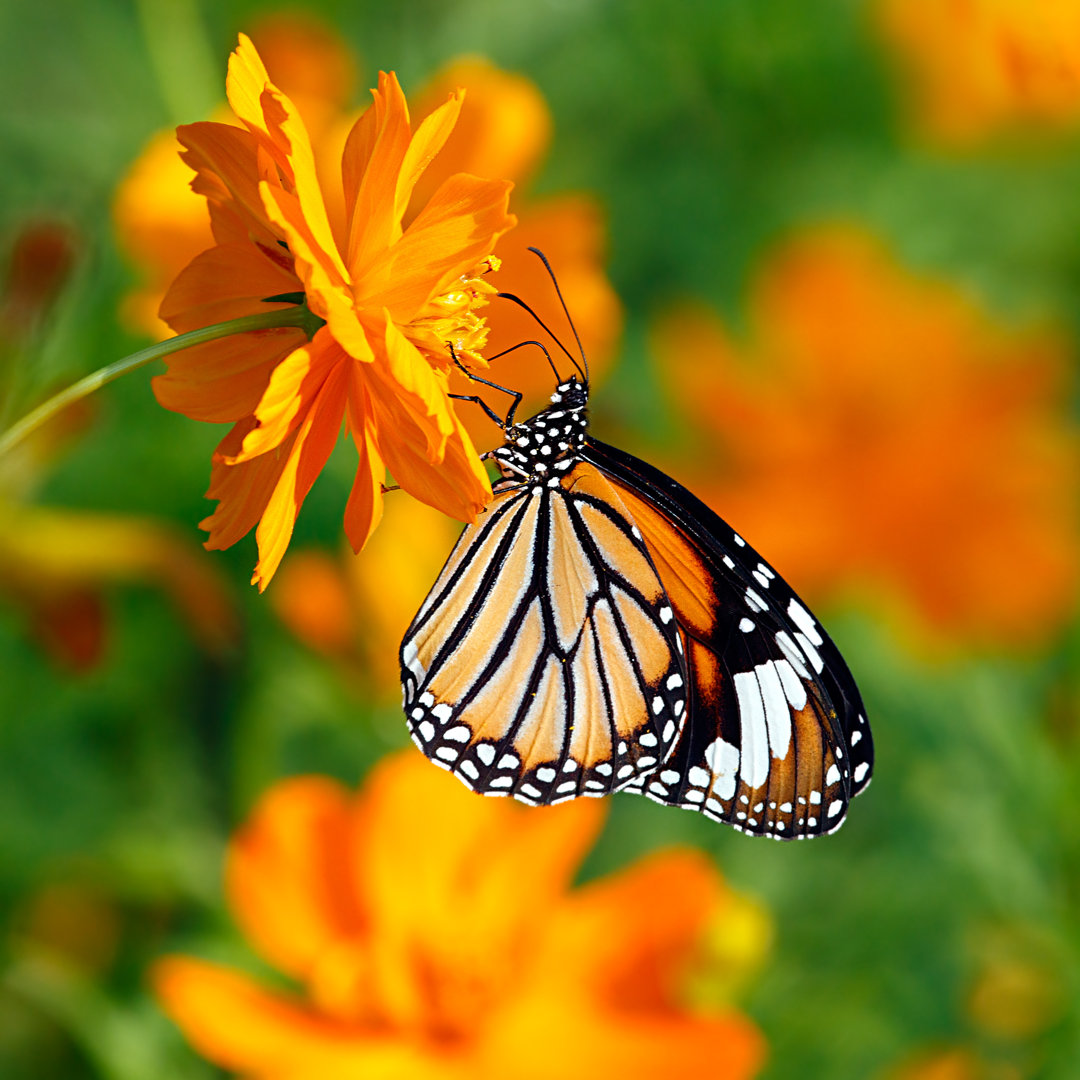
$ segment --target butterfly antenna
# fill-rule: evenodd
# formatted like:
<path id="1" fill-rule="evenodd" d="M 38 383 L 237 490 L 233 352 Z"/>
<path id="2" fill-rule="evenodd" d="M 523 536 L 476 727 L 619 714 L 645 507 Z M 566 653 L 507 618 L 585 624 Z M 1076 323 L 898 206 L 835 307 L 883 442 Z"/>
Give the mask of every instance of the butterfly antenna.
<path id="1" fill-rule="evenodd" d="M 539 248 L 529 246 L 529 250 L 537 256 L 543 264 L 547 273 L 551 280 L 558 298 L 576 342 L 581 359 L 585 367 L 583 377 L 588 383 L 588 363 L 581 340 L 562 293 L 555 274 L 545 254 Z M 575 366 L 581 374 L 581 369 L 575 361 Z"/>
<path id="2" fill-rule="evenodd" d="M 535 340 L 527 340 L 516 344 L 494 355 L 486 358 L 489 363 L 517 350 L 527 346 L 535 346 L 543 353 L 557 380 L 561 380 L 561 377 L 556 367 L 548 349 L 539 341 Z"/>
<path id="3" fill-rule="evenodd" d="M 554 333 L 540 317 L 531 306 L 515 294 L 500 291 L 498 298 L 508 300 L 516 304 L 527 312 L 552 339 L 559 348 L 566 356 L 585 380 L 587 381 L 587 372 L 583 370 L 577 360 L 566 348 Z"/>

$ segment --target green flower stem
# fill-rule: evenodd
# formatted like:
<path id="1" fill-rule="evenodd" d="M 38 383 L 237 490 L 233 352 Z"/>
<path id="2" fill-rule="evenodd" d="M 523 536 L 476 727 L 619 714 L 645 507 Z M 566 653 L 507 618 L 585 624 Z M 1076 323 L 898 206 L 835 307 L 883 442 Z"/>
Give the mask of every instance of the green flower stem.
<path id="1" fill-rule="evenodd" d="M 7 453 L 43 424 L 71 404 L 85 397 L 124 374 L 135 370 L 154 360 L 184 349 L 238 333 L 285 327 L 304 329 L 310 339 L 324 322 L 301 303 L 287 308 L 280 308 L 215 324 L 167 339 L 101 368 L 48 399 L 0 435 L 0 458 Z"/>

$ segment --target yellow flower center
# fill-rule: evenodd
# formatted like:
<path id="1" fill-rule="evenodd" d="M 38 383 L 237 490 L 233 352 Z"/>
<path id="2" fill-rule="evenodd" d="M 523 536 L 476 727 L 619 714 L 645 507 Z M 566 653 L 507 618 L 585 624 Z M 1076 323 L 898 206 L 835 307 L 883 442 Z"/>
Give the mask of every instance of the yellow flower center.
<path id="1" fill-rule="evenodd" d="M 487 305 L 491 296 L 497 294 L 499 289 L 484 279 L 484 275 L 499 269 L 501 262 L 497 257 L 490 255 L 470 272 L 461 276 L 451 290 L 430 300 L 421 313 L 409 323 L 410 336 L 418 346 L 425 348 L 434 359 L 446 361 L 446 350 L 449 345 L 460 360 L 487 366 L 481 354 L 488 338 L 488 327 L 485 317 L 477 313 L 477 309 Z"/>

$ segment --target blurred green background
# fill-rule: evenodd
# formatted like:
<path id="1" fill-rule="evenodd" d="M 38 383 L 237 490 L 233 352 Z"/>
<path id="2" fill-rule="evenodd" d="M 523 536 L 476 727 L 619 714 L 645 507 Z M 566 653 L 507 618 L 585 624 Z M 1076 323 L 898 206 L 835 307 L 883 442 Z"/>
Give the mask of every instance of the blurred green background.
<path id="1" fill-rule="evenodd" d="M 209 454 L 222 432 L 161 410 L 141 372 L 103 391 L 76 442 L 36 473 L 5 478 L 7 502 L 148 517 L 172 524 L 196 561 L 212 562 L 242 629 L 230 648 L 207 649 L 164 589 L 110 583 L 87 599 L 105 633 L 99 657 L 73 671 L 31 631 L 25 584 L 0 573 L 0 1006 L 0 1074 L 7 1078 L 197 1078 L 216 1074 L 190 1052 L 147 995 L 143 973 L 153 956 L 206 939 L 233 940 L 221 899 L 220 858 L 229 831 L 275 778 L 312 769 L 355 782 L 378 756 L 408 741 L 396 707 L 372 707 L 369 695 L 289 633 L 247 582 L 255 558 L 252 538 L 223 554 L 199 552 Z M 655 409 L 658 381 L 647 343 L 650 321 L 673 300 L 702 298 L 738 329 L 755 261 L 785 229 L 837 218 L 862 222 L 914 271 L 955 281 L 998 319 L 1052 319 L 1073 342 L 1080 333 L 1080 141 L 1075 128 L 961 152 L 916 141 L 905 126 L 902 88 L 863 2 L 783 0 L 469 2 L 418 0 L 389 4 L 307 3 L 359 55 L 364 87 L 379 68 L 394 68 L 410 90 L 453 56 L 475 52 L 535 80 L 554 114 L 554 142 L 532 192 L 591 191 L 609 213 L 610 275 L 627 311 L 621 353 L 597 409 L 594 430 L 639 453 L 666 445 L 681 422 L 672 408 Z M 770 1044 L 767 1079 L 881 1077 L 922 1055 L 957 1047 L 991 1077 L 1080 1077 L 1078 892 L 1080 860 L 1077 628 L 1068 626 L 1027 649 L 913 649 L 857 599 L 821 613 L 862 685 L 879 750 L 875 781 L 837 837 L 811 844 L 771 845 L 634 797 L 618 797 L 585 876 L 610 870 L 659 845 L 686 841 L 711 854 L 733 886 L 762 899 L 776 921 L 775 948 L 742 1002 Z M 62 222 L 74 252 L 73 274 L 44 321 L 4 345 L 11 419 L 44 393 L 145 344 L 120 326 L 117 306 L 135 276 L 118 252 L 109 215 L 115 186 L 155 130 L 205 117 L 221 99 L 224 64 L 238 32 L 279 7 L 251 2 L 5 2 L 0 8 L 0 237 L 7 252 L 29 222 Z M 319 482 L 299 520 L 294 545 L 339 549 L 348 460 Z M 1002 564 L 1001 576 L 1025 575 L 1026 565 Z M 1072 389 L 1062 388 L 1060 406 L 1073 415 Z M 50 964 L 51 949 L 79 962 Z"/>

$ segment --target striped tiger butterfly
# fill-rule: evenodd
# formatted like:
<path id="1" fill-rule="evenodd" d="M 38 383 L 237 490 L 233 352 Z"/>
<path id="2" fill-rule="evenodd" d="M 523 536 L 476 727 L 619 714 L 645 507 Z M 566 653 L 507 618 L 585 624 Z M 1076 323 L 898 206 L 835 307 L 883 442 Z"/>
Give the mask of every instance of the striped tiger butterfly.
<path id="1" fill-rule="evenodd" d="M 579 373 L 558 381 L 549 406 L 523 422 L 514 423 L 518 392 L 504 421 L 481 398 L 472 396 L 503 429 L 504 443 L 491 454 L 499 473 L 492 500 L 475 523 L 466 527 L 402 641 L 400 654 L 405 712 L 411 736 L 425 755 L 477 792 L 542 805 L 620 791 L 641 793 L 658 802 L 693 810 L 750 834 L 798 840 L 832 832 L 843 822 L 850 800 L 869 784 L 873 762 L 872 740 L 858 689 L 837 647 L 793 590 L 728 524 L 686 489 L 654 467 L 589 435 L 588 428 L 589 373 L 563 348 Z"/>

